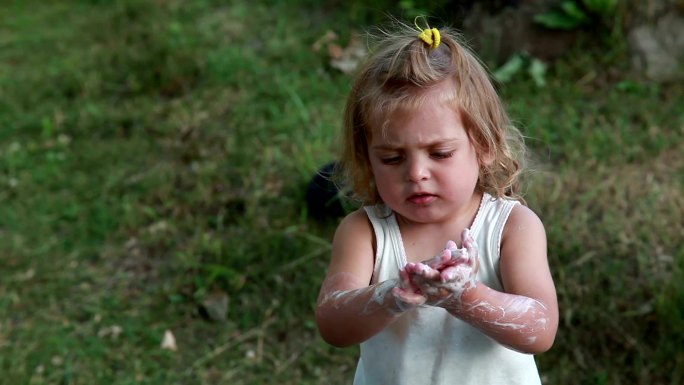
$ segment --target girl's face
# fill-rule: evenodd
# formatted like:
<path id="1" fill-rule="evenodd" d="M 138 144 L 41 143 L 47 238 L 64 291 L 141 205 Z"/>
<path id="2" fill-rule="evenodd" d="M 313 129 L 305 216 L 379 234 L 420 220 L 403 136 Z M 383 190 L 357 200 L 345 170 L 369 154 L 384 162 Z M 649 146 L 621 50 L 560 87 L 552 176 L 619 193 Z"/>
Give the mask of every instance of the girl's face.
<path id="1" fill-rule="evenodd" d="M 371 167 L 379 194 L 384 203 L 405 219 L 412 222 L 425 223 L 435 223 L 447 221 L 466 213 L 472 206 L 479 173 L 479 164 L 476 152 L 464 128 L 460 114 L 453 108 L 439 102 L 428 103 L 419 109 L 407 110 L 400 109 L 390 115 L 385 127 L 374 127 L 368 148 Z"/>

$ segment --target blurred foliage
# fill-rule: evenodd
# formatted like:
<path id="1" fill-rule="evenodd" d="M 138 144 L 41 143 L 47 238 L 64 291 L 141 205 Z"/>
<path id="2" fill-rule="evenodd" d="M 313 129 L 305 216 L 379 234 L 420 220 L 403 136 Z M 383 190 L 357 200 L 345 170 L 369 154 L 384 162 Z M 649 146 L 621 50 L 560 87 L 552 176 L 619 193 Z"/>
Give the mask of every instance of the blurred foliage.
<path id="1" fill-rule="evenodd" d="M 547 65 L 539 59 L 530 56 L 526 53 L 520 53 L 512 56 L 500 67 L 493 73 L 494 78 L 501 83 L 508 83 L 515 77 L 520 75 L 526 67 L 526 73 L 533 82 L 539 87 L 545 86 L 546 82 L 546 75 Z"/>
<path id="2" fill-rule="evenodd" d="M 534 20 L 538 23 L 546 27 L 553 29 L 563 29 L 568 30 L 575 29 L 594 24 L 598 24 L 605 25 L 611 22 L 616 12 L 618 0 L 563 0 L 547 13 L 542 13 L 535 16 Z"/>

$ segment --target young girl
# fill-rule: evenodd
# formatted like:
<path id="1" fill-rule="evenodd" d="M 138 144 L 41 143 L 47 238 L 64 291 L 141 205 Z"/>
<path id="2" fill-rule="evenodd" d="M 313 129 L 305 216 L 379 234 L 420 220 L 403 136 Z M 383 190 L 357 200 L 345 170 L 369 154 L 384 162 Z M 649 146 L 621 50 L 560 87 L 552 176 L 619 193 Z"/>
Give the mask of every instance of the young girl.
<path id="1" fill-rule="evenodd" d="M 532 354 L 547 351 L 554 341 L 558 322 L 557 299 L 547 260 L 545 227 L 517 193 L 517 179 L 522 167 L 522 137 L 510 122 L 482 64 L 459 41 L 459 35 L 448 29 L 427 29 L 421 32 L 403 26 L 397 34 L 386 33 L 359 73 L 348 100 L 345 120 L 343 165 L 348 185 L 365 206 L 345 217 L 335 233 L 331 263 L 319 295 L 316 317 L 320 334 L 330 344 L 342 347 L 361 343 L 361 352 L 353 384 L 540 384 L 540 379 Z"/>

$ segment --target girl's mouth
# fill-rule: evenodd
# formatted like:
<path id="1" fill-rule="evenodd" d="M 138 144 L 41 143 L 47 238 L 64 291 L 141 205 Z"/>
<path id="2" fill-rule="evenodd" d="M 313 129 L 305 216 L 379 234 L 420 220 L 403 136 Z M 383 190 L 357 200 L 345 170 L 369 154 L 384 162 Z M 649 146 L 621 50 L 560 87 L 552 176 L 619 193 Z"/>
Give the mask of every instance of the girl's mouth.
<path id="1" fill-rule="evenodd" d="M 426 193 L 418 193 L 410 196 L 409 196 L 407 200 L 411 203 L 418 205 L 426 205 L 433 202 L 437 197 L 438 196 L 432 194 Z"/>

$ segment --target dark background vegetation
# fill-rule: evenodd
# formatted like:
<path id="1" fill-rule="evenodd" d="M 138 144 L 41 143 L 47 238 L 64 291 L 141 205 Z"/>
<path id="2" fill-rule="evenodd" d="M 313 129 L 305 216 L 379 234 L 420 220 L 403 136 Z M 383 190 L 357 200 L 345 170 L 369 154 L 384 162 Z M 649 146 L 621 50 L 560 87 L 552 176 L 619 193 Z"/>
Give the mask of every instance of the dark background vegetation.
<path id="1" fill-rule="evenodd" d="M 305 200 L 306 185 L 319 167 L 335 158 L 343 105 L 352 78 L 331 64 L 357 34 L 386 19 L 388 13 L 409 21 L 422 12 L 459 27 L 472 8 L 465 2 L 382 1 L 370 6 L 361 1 L 266 1 L 218 0 L 38 1 L 4 1 L 0 6 L 0 377 L 1 384 L 342 384 L 351 382 L 358 349 L 335 349 L 320 341 L 313 320 L 314 300 L 326 269 L 335 222 L 311 220 Z M 561 314 L 560 328 L 554 349 L 536 358 L 546 384 L 681 384 L 684 378 L 683 128 L 682 83 L 649 81 L 633 71 L 625 36 L 631 9 L 622 3 L 601 17 L 580 8 L 592 23 L 570 19 L 570 28 L 551 21 L 547 32 L 573 35 L 551 59 L 541 52 L 517 51 L 503 57 L 485 50 L 487 41 L 477 42 L 485 62 L 501 76 L 500 91 L 535 156 L 534 171 L 528 177 L 526 199 L 547 225 L 550 261 L 558 291 Z M 175 336 L 176 350 L 160 348 L 166 330 Z M 513 5 L 491 2 L 493 13 Z"/>

